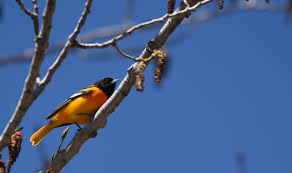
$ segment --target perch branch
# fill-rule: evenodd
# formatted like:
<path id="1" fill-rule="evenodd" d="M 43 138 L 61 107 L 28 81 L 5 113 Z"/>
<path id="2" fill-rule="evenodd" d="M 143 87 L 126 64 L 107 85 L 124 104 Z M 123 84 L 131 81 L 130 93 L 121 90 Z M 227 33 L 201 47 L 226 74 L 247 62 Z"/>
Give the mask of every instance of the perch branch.
<path id="1" fill-rule="evenodd" d="M 137 64 L 135 62 L 128 70 L 127 74 L 117 89 L 113 94 L 107 101 L 98 111 L 95 115 L 94 119 L 87 125 L 84 128 L 77 132 L 75 136 L 70 143 L 65 149 L 64 152 L 60 153 L 52 166 L 52 172 L 59 172 L 78 152 L 82 146 L 88 139 L 96 136 L 97 130 L 104 127 L 104 122 L 106 119 L 115 109 L 128 94 L 130 91 L 135 81 L 135 68 Z M 154 39 L 154 43 L 156 43 L 156 49 L 160 48 L 164 45 L 166 41 L 175 29 L 181 22 L 185 18 L 187 14 L 182 13 L 182 14 L 169 19 L 166 23 L 161 29 Z M 188 3 L 191 5 L 195 5 L 197 9 L 201 5 L 211 2 L 211 0 L 207 0 L 201 1 L 196 0 Z M 146 47 L 139 58 L 142 59 L 149 57 L 151 53 Z M 177 9 L 182 10 L 186 7 L 182 2 Z"/>

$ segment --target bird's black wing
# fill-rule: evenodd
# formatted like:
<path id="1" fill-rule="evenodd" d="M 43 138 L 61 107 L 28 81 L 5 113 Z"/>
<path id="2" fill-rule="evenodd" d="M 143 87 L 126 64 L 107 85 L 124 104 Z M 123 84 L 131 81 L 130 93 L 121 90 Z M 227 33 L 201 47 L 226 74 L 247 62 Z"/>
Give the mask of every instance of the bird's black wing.
<path id="1" fill-rule="evenodd" d="M 79 97 L 87 94 L 93 91 L 91 90 L 82 90 L 78 92 L 72 95 L 72 96 L 67 99 L 54 110 L 46 119 L 50 119 L 51 118 L 57 113 L 64 107 L 74 100 L 75 99 Z"/>

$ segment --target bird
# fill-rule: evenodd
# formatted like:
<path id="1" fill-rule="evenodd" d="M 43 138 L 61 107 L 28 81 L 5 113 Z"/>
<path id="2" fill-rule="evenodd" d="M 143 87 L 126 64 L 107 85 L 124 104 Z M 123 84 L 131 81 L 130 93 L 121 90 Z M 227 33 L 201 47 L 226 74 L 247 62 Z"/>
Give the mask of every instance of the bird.
<path id="1" fill-rule="evenodd" d="M 113 94 L 116 84 L 120 79 L 115 79 L 106 77 L 87 87 L 74 94 L 63 102 L 54 110 L 50 113 L 46 119 L 52 118 L 48 123 L 41 128 L 31 136 L 30 140 L 33 146 L 38 145 L 48 133 L 52 130 L 57 127 L 73 124 L 75 124 L 80 128 L 79 124 L 84 125 L 88 124 L 93 116 L 98 110 L 110 97 Z"/>

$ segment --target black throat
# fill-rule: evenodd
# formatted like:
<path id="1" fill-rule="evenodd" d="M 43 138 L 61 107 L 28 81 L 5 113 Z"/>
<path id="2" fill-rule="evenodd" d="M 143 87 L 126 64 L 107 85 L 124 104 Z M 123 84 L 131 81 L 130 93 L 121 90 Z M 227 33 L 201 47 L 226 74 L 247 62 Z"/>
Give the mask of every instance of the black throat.
<path id="1" fill-rule="evenodd" d="M 96 83 L 96 86 L 100 89 L 106 94 L 109 99 L 113 93 L 115 88 L 115 84 L 114 84 L 107 86 L 106 86 L 101 83 Z"/>

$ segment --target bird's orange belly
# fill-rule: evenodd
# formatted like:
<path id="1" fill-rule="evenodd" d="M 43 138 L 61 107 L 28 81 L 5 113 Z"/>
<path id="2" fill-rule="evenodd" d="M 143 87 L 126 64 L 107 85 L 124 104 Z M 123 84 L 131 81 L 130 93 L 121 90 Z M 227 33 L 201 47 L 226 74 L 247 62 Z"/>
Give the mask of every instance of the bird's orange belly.
<path id="1" fill-rule="evenodd" d="M 91 118 L 90 115 L 94 113 L 106 102 L 107 98 L 106 94 L 102 93 L 104 92 L 98 92 L 96 91 L 91 94 L 85 95 L 81 97 L 77 98 L 70 103 L 61 110 L 59 111 L 57 115 L 52 118 L 52 121 L 58 122 L 59 126 L 63 124 L 68 124 L 77 123 L 83 125 L 87 125 Z"/>

